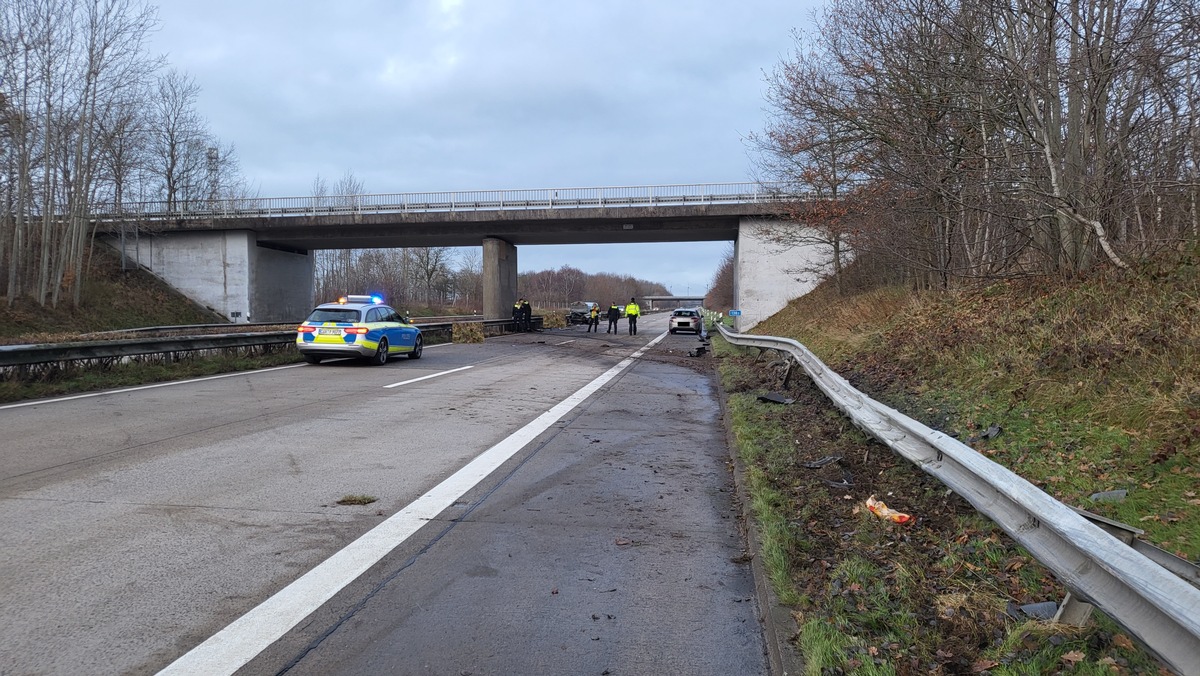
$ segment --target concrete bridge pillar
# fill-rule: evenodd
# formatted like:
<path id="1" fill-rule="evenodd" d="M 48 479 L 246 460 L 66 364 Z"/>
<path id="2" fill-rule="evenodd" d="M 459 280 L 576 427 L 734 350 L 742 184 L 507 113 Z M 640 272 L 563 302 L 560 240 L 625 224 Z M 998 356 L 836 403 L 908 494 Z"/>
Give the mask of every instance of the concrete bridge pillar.
<path id="1" fill-rule="evenodd" d="M 254 231 L 243 231 L 187 232 L 155 236 L 143 235 L 135 241 L 126 238 L 125 254 L 198 304 L 208 308 L 236 323 L 273 321 L 301 322 L 313 306 L 313 260 L 308 252 L 287 251 L 259 246 Z M 120 250 L 121 245 L 117 237 L 107 237 L 107 243 Z"/>
<path id="2" fill-rule="evenodd" d="M 483 239 L 482 252 L 482 260 L 483 312 L 486 319 L 506 319 L 511 317 L 513 305 L 517 298 L 517 279 L 518 275 L 516 246 L 502 239 L 489 237 Z"/>
<path id="3" fill-rule="evenodd" d="M 810 292 L 820 281 L 820 270 L 830 257 L 818 244 L 780 245 L 776 236 L 780 228 L 805 228 L 803 224 L 756 218 L 741 218 L 740 223 L 735 247 L 734 304 L 743 313 L 735 319 L 735 330 L 739 332 L 747 331 L 785 307 L 789 301 Z M 792 241 L 798 239 L 794 236 L 786 238 Z"/>

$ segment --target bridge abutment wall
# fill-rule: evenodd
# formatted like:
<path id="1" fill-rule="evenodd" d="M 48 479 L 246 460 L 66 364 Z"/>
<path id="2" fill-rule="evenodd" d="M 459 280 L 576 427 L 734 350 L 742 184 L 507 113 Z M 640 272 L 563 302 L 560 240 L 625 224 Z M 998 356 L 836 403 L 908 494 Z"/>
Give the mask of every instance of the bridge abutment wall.
<path id="1" fill-rule="evenodd" d="M 138 263 L 194 301 L 235 322 L 262 322 L 266 321 L 299 322 L 311 311 L 313 288 L 313 263 L 311 254 L 285 251 L 258 246 L 255 233 L 247 230 L 173 233 L 165 236 L 141 236 L 137 240 L 125 239 L 125 256 Z M 122 246 L 118 239 L 111 237 L 105 241 L 119 251 Z"/>
<path id="2" fill-rule="evenodd" d="M 757 218 L 742 218 L 739 223 L 735 252 L 734 297 L 736 306 L 742 313 L 735 321 L 735 330 L 739 332 L 747 331 L 785 307 L 789 301 L 810 292 L 820 281 L 818 272 L 828 255 L 820 246 L 811 244 L 785 245 L 778 243 L 781 228 L 805 228 L 802 224 Z M 786 240 L 793 242 L 800 238 L 789 235 Z"/>

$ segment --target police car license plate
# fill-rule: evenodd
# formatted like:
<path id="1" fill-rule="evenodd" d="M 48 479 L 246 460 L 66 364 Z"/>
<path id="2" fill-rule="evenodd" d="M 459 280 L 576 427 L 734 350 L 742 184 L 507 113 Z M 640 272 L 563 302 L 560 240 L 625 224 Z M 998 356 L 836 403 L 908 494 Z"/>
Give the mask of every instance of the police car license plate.
<path id="1" fill-rule="evenodd" d="M 318 331 L 319 334 L 326 335 L 339 335 L 342 333 L 342 329 L 338 328 L 320 328 Z"/>

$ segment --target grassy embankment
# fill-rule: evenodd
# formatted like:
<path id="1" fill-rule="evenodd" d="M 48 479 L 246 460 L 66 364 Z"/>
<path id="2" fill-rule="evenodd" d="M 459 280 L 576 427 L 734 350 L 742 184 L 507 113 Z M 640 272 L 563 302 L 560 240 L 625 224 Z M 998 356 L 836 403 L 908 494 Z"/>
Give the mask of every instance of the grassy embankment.
<path id="1" fill-rule="evenodd" d="M 1194 561 L 1200 554 L 1200 269 L 1195 258 L 1146 266 L 1132 273 L 1096 273 L 1082 279 L 1009 282 L 974 290 L 921 294 L 886 288 L 843 299 L 825 287 L 807 295 L 755 329 L 755 333 L 795 337 L 866 393 L 966 442 L 1064 502 L 1146 530 L 1145 539 Z M 799 630 L 796 641 L 813 673 L 897 674 L 920 673 L 1156 673 L 1158 665 L 1112 622 L 1100 615 L 1086 628 L 1070 628 L 1032 619 L 1018 609 L 1023 604 L 1061 600 L 1064 591 L 1046 570 L 961 499 L 852 427 L 805 378 L 793 376 L 796 404 L 786 407 L 759 402 L 756 395 L 779 386 L 778 376 L 748 352 L 723 346 L 719 352 L 732 421 L 763 542 L 762 554 L 780 600 L 793 607 Z M 862 504 L 872 494 L 917 520 L 901 527 L 875 518 Z M 1091 495 L 1114 490 L 1128 491 L 1121 502 L 1094 502 Z M 844 460 L 814 471 L 802 464 L 832 454 Z M 993 424 L 1000 433 L 979 439 Z M 845 478 L 853 486 L 833 487 Z"/>
<path id="2" fill-rule="evenodd" d="M 11 309 L 0 302 L 0 344 L 54 343 L 75 340 L 115 339 L 114 335 L 96 336 L 96 332 L 142 327 L 221 323 L 221 317 L 195 304 L 148 273 L 137 270 L 122 272 L 116 255 L 98 246 L 84 283 L 79 308 L 74 307 L 68 299 L 61 301 L 58 308 L 42 307 L 27 299 L 18 298 Z M 40 370 L 33 379 L 0 378 L 0 402 L 56 396 L 86 391 L 181 379 L 296 362 L 300 359 L 294 349 L 248 349 L 236 354 L 221 356 L 197 356 L 184 354 L 171 361 L 152 360 L 110 365 L 104 368 Z"/>

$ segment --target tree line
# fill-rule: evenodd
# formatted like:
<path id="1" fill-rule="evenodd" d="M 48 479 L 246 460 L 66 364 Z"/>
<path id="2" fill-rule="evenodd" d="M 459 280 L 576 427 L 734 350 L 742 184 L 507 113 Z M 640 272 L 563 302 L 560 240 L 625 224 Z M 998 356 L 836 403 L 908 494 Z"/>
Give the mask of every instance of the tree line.
<path id="1" fill-rule="evenodd" d="M 778 227 L 773 234 L 781 247 L 802 244 L 820 247 L 829 254 L 825 273 L 838 273 L 852 258 L 875 267 L 878 273 L 923 286 L 946 286 L 961 281 L 1033 274 L 1076 274 L 1101 262 L 1122 268 L 1165 249 L 1192 246 L 1200 239 L 1197 168 L 1200 163 L 1200 17 L 1197 0 L 830 0 L 810 33 L 795 33 L 793 51 L 767 75 L 768 119 L 763 131 L 750 136 L 761 178 L 784 181 L 791 191 L 819 197 L 790 204 L 786 214 L 813 227 L 803 232 Z"/>
<path id="2" fill-rule="evenodd" d="M 529 300 L 534 307 L 549 309 L 565 309 L 573 302 L 584 301 L 593 301 L 605 308 L 614 302 L 624 305 L 631 297 L 641 299 L 649 295 L 672 295 L 664 285 L 630 276 L 607 273 L 587 273 L 567 264 L 557 269 L 520 273 L 518 277 L 518 294 Z"/>
<path id="3" fill-rule="evenodd" d="M 10 307 L 18 297 L 28 297 L 42 305 L 57 305 L 64 297 L 78 305 L 91 230 L 88 217 L 98 205 L 118 209 L 126 202 L 161 200 L 173 205 L 181 201 L 241 197 L 249 192 L 240 176 L 235 148 L 216 139 L 195 107 L 200 90 L 194 80 L 147 51 L 148 35 L 159 26 L 155 7 L 131 0 L 8 0 L 0 5 L 0 286 Z"/>

